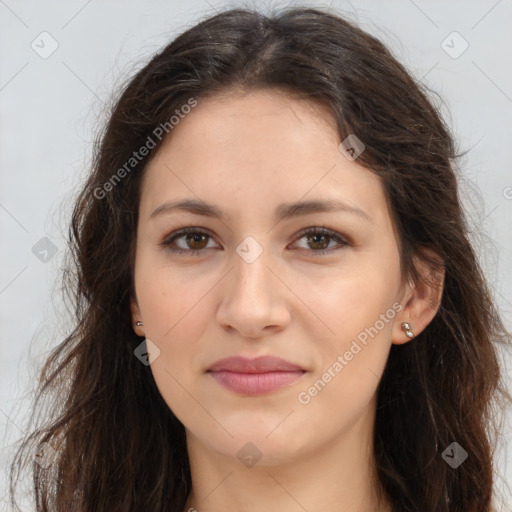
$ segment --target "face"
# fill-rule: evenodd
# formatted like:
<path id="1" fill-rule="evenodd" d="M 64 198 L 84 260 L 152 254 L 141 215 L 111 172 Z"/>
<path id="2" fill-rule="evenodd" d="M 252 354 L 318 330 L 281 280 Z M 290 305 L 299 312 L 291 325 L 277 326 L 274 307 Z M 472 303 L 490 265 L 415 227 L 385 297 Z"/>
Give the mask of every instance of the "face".
<path id="1" fill-rule="evenodd" d="M 146 168 L 141 190 L 134 279 L 136 294 L 132 302 L 133 319 L 144 323 L 136 332 L 148 338 L 152 372 L 162 397 L 186 428 L 187 436 L 221 456 L 232 457 L 248 442 L 256 446 L 263 457 L 261 463 L 277 464 L 329 446 L 356 427 L 373 423 L 375 395 L 392 342 L 406 338 L 400 326 L 408 288 L 401 276 L 397 241 L 380 178 L 340 152 L 334 120 L 326 107 L 272 90 L 204 98 L 175 128 Z M 312 203 L 337 202 L 337 208 L 322 208 Z M 189 201 L 189 208 L 171 208 L 171 203 Z M 278 364 L 275 360 L 253 359 L 272 355 L 288 363 Z M 231 356 L 243 359 L 215 364 Z M 291 208 L 294 203 L 311 203 L 307 206 Z"/>

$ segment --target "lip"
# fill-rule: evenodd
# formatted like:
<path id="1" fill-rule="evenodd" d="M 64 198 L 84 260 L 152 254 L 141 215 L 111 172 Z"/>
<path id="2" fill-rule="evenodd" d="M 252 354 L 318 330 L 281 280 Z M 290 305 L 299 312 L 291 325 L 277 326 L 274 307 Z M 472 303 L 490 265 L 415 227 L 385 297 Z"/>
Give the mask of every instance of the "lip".
<path id="1" fill-rule="evenodd" d="M 232 357 L 217 361 L 207 371 L 219 384 L 236 393 L 248 396 L 255 396 L 272 392 L 292 384 L 303 376 L 307 371 L 295 364 L 274 356 L 263 356 L 256 358 Z"/>
<path id="2" fill-rule="evenodd" d="M 228 371 L 240 373 L 261 373 L 283 371 L 281 372 L 300 371 L 304 371 L 304 369 L 299 366 L 278 357 L 272 356 L 262 356 L 255 358 L 249 358 L 238 356 L 234 357 L 229 357 L 218 361 L 209 367 L 208 371 L 213 372 L 224 371 Z"/>

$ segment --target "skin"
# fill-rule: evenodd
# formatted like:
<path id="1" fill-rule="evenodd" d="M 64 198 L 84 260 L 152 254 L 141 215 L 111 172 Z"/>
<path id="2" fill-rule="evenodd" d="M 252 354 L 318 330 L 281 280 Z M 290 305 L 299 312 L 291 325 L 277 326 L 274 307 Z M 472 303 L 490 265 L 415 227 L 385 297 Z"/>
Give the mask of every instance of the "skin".
<path id="1" fill-rule="evenodd" d="M 411 342 L 400 326 L 408 321 L 416 336 L 432 320 L 441 291 L 433 292 L 401 275 L 397 240 L 380 178 L 341 153 L 334 118 L 325 106 L 275 90 L 228 93 L 202 100 L 175 128 L 146 168 L 141 190 L 132 309 L 134 330 L 154 343 L 152 371 L 161 395 L 186 428 L 193 487 L 185 511 L 214 512 L 233 510 L 245 512 L 342 510 L 346 512 L 390 511 L 389 502 L 379 502 L 374 484 L 373 435 L 376 405 L 376 392 L 392 344 Z M 221 357 L 239 356 L 277 355 L 307 370 L 299 381 L 264 396 L 248 397 L 230 392 L 204 372 Z M 273 211 L 279 204 L 312 199 L 337 199 L 363 210 L 371 220 L 350 212 L 312 213 L 277 222 Z M 218 206 L 227 216 L 222 220 L 187 212 L 172 212 L 148 219 L 161 203 L 187 198 L 198 199 Z M 333 363 L 346 352 L 359 334 L 392 309 L 395 314 L 339 372 L 332 372 Z M 172 253 L 160 243 L 180 227 L 200 227 L 211 235 L 203 239 L 184 236 L 174 241 L 174 247 L 201 251 L 199 256 Z M 264 251 L 250 264 L 235 251 L 247 236 L 252 236 Z M 302 229 L 324 225 L 350 243 L 341 246 L 335 238 L 313 238 L 299 234 Z M 306 391 L 331 367 L 331 380 L 306 404 L 298 402 L 299 393 Z M 253 467 L 245 466 L 236 454 L 248 442 L 256 446 L 261 457 Z M 427 272 L 417 261 L 419 272 Z M 324 248 L 327 254 L 314 254 Z"/>

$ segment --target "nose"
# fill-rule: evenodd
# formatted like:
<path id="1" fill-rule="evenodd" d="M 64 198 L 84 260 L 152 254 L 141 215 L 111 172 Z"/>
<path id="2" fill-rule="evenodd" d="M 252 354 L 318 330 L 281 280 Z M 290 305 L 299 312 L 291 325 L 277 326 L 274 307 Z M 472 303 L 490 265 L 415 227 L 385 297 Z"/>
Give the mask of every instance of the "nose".
<path id="1" fill-rule="evenodd" d="M 255 339 L 275 333 L 285 328 L 289 324 L 291 317 L 290 304 L 287 298 L 288 290 L 285 284 L 280 280 L 269 259 L 268 252 L 264 250 L 256 260 L 249 263 L 235 253 L 233 259 L 234 268 L 227 274 L 222 291 L 222 299 L 217 312 L 217 320 L 222 328 L 230 332 L 236 331 L 240 337 Z"/>

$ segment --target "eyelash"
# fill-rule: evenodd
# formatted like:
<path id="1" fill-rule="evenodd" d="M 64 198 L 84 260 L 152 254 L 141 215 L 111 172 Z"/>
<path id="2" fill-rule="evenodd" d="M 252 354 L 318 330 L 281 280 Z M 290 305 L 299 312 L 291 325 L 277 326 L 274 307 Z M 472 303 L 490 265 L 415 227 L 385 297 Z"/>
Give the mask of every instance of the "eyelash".
<path id="1" fill-rule="evenodd" d="M 176 239 L 188 234 L 202 234 L 207 236 L 213 238 L 208 232 L 200 228 L 193 227 L 189 227 L 176 230 L 168 236 L 159 244 L 170 252 L 178 254 L 186 254 L 190 256 L 198 256 L 207 249 L 193 250 L 188 250 L 177 248 L 172 248 L 171 245 Z M 327 236 L 336 241 L 340 244 L 339 250 L 343 247 L 351 245 L 347 240 L 342 237 L 336 232 L 323 226 L 318 226 L 305 229 L 299 233 L 298 240 L 308 235 L 313 235 L 318 234 Z M 333 248 L 316 251 L 311 249 L 305 251 L 315 254 L 313 255 L 323 255 L 332 252 Z"/>

